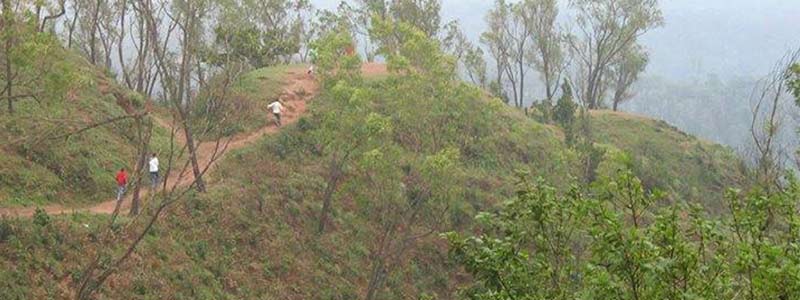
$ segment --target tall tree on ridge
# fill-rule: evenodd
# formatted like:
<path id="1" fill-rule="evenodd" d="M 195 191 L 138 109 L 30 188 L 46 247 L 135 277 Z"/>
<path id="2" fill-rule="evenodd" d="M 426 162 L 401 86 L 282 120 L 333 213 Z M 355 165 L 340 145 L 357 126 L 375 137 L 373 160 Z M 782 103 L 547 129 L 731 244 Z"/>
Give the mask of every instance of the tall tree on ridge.
<path id="1" fill-rule="evenodd" d="M 540 75 L 545 88 L 545 100 L 550 103 L 554 100 L 556 92 L 560 83 L 565 62 L 562 46 L 563 42 L 562 34 L 559 29 L 556 20 L 559 14 L 558 4 L 556 0 L 525 0 L 519 4 L 520 14 L 523 22 L 532 36 L 531 48 L 527 55 L 527 60 Z"/>
<path id="2" fill-rule="evenodd" d="M 523 11 L 520 5 L 508 3 L 504 0 L 497 0 L 494 7 L 487 15 L 488 30 L 481 35 L 481 42 L 487 46 L 495 62 L 498 74 L 495 84 L 501 88 L 506 85 L 505 79 L 510 87 L 514 106 L 519 108 L 523 107 L 525 99 L 525 79 L 529 69 L 527 64 L 529 47 L 532 43 L 531 38 L 531 27 L 525 26 Z"/>
<path id="3" fill-rule="evenodd" d="M 634 44 L 624 51 L 609 67 L 609 71 L 612 88 L 614 92 L 612 100 L 612 107 L 614 111 L 618 111 L 620 104 L 631 99 L 634 96 L 631 90 L 631 86 L 639 79 L 640 75 L 644 72 L 649 61 L 649 56 L 643 47 L 637 44 Z"/>
<path id="4" fill-rule="evenodd" d="M 627 49 L 636 42 L 639 37 L 650 30 L 663 24 L 663 18 L 657 0 L 571 0 L 571 4 L 577 11 L 577 26 L 578 30 L 567 39 L 567 43 L 577 64 L 576 83 L 582 84 L 576 90 L 583 104 L 590 109 L 597 109 L 602 107 L 609 76 L 609 66 Z"/>

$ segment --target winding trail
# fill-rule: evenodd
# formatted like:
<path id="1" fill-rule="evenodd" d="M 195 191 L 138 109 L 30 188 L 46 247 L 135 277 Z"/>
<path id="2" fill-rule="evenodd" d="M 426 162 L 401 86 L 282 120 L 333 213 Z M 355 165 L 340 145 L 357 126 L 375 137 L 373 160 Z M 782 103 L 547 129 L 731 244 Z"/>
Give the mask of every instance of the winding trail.
<path id="1" fill-rule="evenodd" d="M 284 95 L 283 100 L 287 111 L 283 113 L 283 124 L 288 125 L 296 122 L 307 110 L 307 104 L 318 94 L 319 86 L 314 78 L 306 74 L 304 68 L 294 68 L 289 70 L 283 88 Z M 68 208 L 61 205 L 49 205 L 42 208 L 50 215 L 60 215 L 76 213 L 112 214 L 116 208 L 117 202 L 115 198 L 107 201 L 83 208 Z M 233 137 L 228 144 L 227 149 L 222 156 L 231 151 L 245 147 L 266 136 L 279 132 L 280 128 L 273 125 L 272 120 L 266 126 L 252 132 L 242 133 Z M 214 158 L 217 148 L 216 142 L 206 142 L 198 144 L 198 162 L 201 167 L 208 165 Z M 175 186 L 186 187 L 193 183 L 194 177 L 190 168 L 186 168 L 182 174 L 178 171 L 171 172 L 168 177 L 172 183 L 167 184 L 170 189 Z M 35 213 L 36 207 L 27 207 L 25 208 L 0 208 L 0 217 L 30 217 Z M 185 144 L 185 137 L 181 130 L 176 130 L 175 137 L 179 146 Z M 121 212 L 130 207 L 132 195 L 130 191 L 122 203 Z M 172 124 L 159 118 L 155 118 L 156 123 L 165 128 L 174 128 Z M 218 160 L 210 165 L 205 177 L 214 169 L 217 164 Z M 146 199 L 147 188 L 143 187 L 141 191 L 141 198 Z M 272 116 L 265 111 L 264 116 Z M 178 169 L 182 169 L 182 166 L 174 166 Z M 147 182 L 146 178 L 143 182 Z"/>

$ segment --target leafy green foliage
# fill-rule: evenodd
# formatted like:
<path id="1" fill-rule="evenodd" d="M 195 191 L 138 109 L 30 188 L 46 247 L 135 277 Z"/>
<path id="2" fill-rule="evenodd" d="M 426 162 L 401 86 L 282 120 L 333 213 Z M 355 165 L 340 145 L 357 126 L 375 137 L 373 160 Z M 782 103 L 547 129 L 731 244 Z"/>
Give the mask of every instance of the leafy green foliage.
<path id="1" fill-rule="evenodd" d="M 789 81 L 789 88 L 793 95 L 796 99 L 796 104 L 800 107 L 800 64 L 795 64 L 790 67 L 789 74 L 790 72 Z"/>
<path id="2" fill-rule="evenodd" d="M 562 94 L 552 111 L 553 111 L 553 119 L 557 124 L 563 128 L 566 136 L 566 140 L 568 144 L 574 143 L 577 133 L 576 122 L 577 103 L 573 99 L 573 95 L 571 87 L 569 83 L 565 81 L 562 86 Z"/>
<path id="3" fill-rule="evenodd" d="M 397 21 L 408 24 L 412 24 L 429 37 L 432 38 L 436 36 L 441 28 L 441 0 L 436 0 L 398 1 L 391 1 L 389 11 Z"/>
<path id="4" fill-rule="evenodd" d="M 312 46 L 314 52 L 312 60 L 318 69 L 317 73 L 324 87 L 329 87 L 334 83 L 340 81 L 346 82 L 352 84 L 357 84 L 360 79 L 360 69 L 361 63 L 360 58 L 352 53 L 355 47 L 352 35 L 346 31 L 336 31 L 328 33 L 315 42 Z"/>
<path id="5" fill-rule="evenodd" d="M 14 12 L 13 8 L 3 7 L 2 19 L 5 25 L 0 31 L 3 46 L 0 50 L 0 63 L 4 72 L 0 72 L 0 82 L 3 86 L 3 93 L 0 97 L 3 102 L 7 102 L 8 114 L 14 114 L 14 103 L 22 101 L 35 101 L 39 103 L 59 97 L 67 91 L 77 75 L 66 61 L 51 58 L 61 55 L 61 47 L 55 37 L 48 33 L 39 32 L 36 27 L 38 20 L 34 20 L 33 16 L 25 12 Z"/>
<path id="6" fill-rule="evenodd" d="M 573 254 L 572 249 L 589 249 L 591 214 L 612 201 L 596 198 L 564 179 L 579 173 L 585 168 L 581 152 L 565 145 L 559 128 L 535 122 L 474 87 L 456 80 L 454 59 L 441 53 L 441 46 L 410 25 L 385 23 L 377 25 L 374 35 L 381 40 L 381 53 L 389 59 L 391 74 L 378 79 L 361 77 L 359 57 L 347 55 L 354 42 L 349 32 L 327 34 L 315 44 L 318 73 L 325 87 L 302 120 L 247 148 L 230 152 L 211 176 L 209 194 L 191 194 L 183 207 L 176 207 L 146 237 L 128 269 L 136 269 L 133 264 L 148 266 L 136 272 L 121 272 L 114 279 L 114 288 L 101 291 L 100 298 L 241 299 L 266 298 L 309 299 L 355 299 L 373 285 L 378 299 L 398 299 L 425 293 L 422 299 L 451 298 L 463 276 L 445 256 L 446 248 L 433 234 L 442 231 L 468 232 L 475 212 L 489 209 L 513 195 L 517 169 L 547 179 L 520 186 L 530 191 L 496 217 L 488 213 L 480 218 L 488 228 L 485 243 L 499 253 L 465 244 L 465 257 L 487 257 L 467 269 L 481 271 L 481 278 L 494 278 L 492 284 L 472 290 L 499 300 L 532 292 L 542 297 L 572 299 L 589 280 L 623 286 L 625 268 L 615 268 L 587 278 L 588 257 Z M 0 247 L 1 280 L 0 298 L 58 298 L 72 288 L 57 283 L 78 281 L 82 276 L 76 266 L 85 265 L 96 244 L 87 228 L 109 221 L 105 218 L 78 216 L 52 219 L 42 232 L 63 232 L 62 241 L 50 237 L 46 248 L 29 220 L 12 221 L 9 247 Z M 241 88 L 253 103 L 266 94 L 281 72 L 262 68 L 244 77 Z M 618 163 L 611 156 L 613 145 L 603 145 L 597 169 L 615 173 Z M 333 201 L 325 234 L 318 234 L 317 225 L 327 191 Z M 620 252 L 609 252 L 608 256 L 591 258 L 592 265 L 603 267 L 605 260 L 619 260 Z M 618 118 L 640 129 L 654 130 L 650 123 Z M 638 234 L 625 237 L 628 244 L 643 244 Z M 631 134 L 611 126 L 608 136 Z M 648 149 L 647 157 L 659 157 L 664 149 Z M 651 253 L 639 262 L 645 263 L 659 256 Z M 626 224 L 627 216 L 616 215 L 618 224 Z M 331 182 L 331 174 L 341 176 L 342 182 Z M 544 181 L 557 182 L 556 187 L 546 187 Z M 664 143 L 675 142 L 671 131 Z M 558 193 L 562 188 L 569 188 L 566 197 Z M 522 251 L 532 246 L 543 252 Z M 17 272 L 11 266 L 24 268 L 28 272 Z M 333 169 L 331 162 L 345 162 Z M 386 35 L 397 29 L 398 36 Z M 513 290 L 502 290 L 508 284 Z"/>
<path id="7" fill-rule="evenodd" d="M 540 180 L 531 185 L 524 181 L 516 198 L 506 202 L 501 212 L 479 214 L 485 233 L 470 238 L 454 233 L 446 234 L 451 246 L 451 256 L 475 276 L 475 285 L 464 291 L 470 299 L 736 299 L 791 299 L 798 296 L 796 268 L 800 266 L 794 244 L 797 223 L 798 183 L 793 178 L 787 190 L 770 195 L 757 191 L 746 195 L 733 191 L 728 195 L 731 214 L 724 216 L 723 221 L 713 221 L 703 214 L 701 207 L 677 205 L 660 210 L 650 208 L 661 197 L 660 193 L 646 191 L 639 180 L 628 171 L 623 171 L 616 178 L 598 186 L 594 192 L 588 195 L 573 187 L 562 194 Z"/>
<path id="8" fill-rule="evenodd" d="M 233 56 L 255 68 L 262 68 L 290 61 L 291 56 L 300 52 L 303 40 L 304 27 L 302 15 L 311 9 L 308 1 L 270 0 L 272 1 L 219 1 L 221 8 L 221 21 L 214 29 L 215 45 L 224 54 Z"/>
<path id="9" fill-rule="evenodd" d="M 484 225 L 488 232 L 499 233 L 498 237 L 487 235 L 464 238 L 455 233 L 446 234 L 451 244 L 451 256 L 465 267 L 482 284 L 466 291 L 468 295 L 476 299 L 567 299 L 568 294 L 575 290 L 577 283 L 573 278 L 579 266 L 570 249 L 582 246 L 575 237 L 575 228 L 583 217 L 581 212 L 584 205 L 583 197 L 574 186 L 565 197 L 557 197 L 555 188 L 545 185 L 543 180 L 539 179 L 534 184 L 524 181 L 520 182 L 520 191 L 515 198 L 504 203 L 504 210 L 497 214 L 482 213 L 477 216 L 478 222 Z M 524 173 L 522 179 L 528 176 Z"/>

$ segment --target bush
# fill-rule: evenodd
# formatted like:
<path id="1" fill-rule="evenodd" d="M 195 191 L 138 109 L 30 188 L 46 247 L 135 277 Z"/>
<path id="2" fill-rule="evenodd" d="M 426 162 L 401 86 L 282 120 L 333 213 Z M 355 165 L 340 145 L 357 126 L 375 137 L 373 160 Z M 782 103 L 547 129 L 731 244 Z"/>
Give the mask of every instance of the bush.
<path id="1" fill-rule="evenodd" d="M 0 219 L 0 243 L 3 243 L 7 241 L 10 237 L 14 235 L 14 230 L 10 223 L 5 219 Z"/>
<path id="2" fill-rule="evenodd" d="M 40 208 L 37 208 L 33 216 L 33 223 L 36 225 L 40 227 L 44 227 L 48 226 L 51 222 L 51 219 L 44 209 Z"/>

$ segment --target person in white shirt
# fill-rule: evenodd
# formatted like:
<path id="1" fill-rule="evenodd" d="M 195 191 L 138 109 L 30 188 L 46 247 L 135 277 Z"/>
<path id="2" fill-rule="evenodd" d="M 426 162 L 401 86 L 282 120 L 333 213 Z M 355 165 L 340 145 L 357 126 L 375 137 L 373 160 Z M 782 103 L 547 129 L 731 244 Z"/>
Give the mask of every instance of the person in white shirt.
<path id="1" fill-rule="evenodd" d="M 281 127 L 282 126 L 281 121 L 281 113 L 283 112 L 284 108 L 283 104 L 278 100 L 276 100 L 269 104 L 267 108 L 271 110 L 274 116 L 276 121 L 275 122 L 277 127 Z"/>
<path id="2" fill-rule="evenodd" d="M 149 162 L 149 168 L 151 183 L 152 188 L 155 189 L 157 186 L 159 182 L 159 162 L 156 153 L 153 153 L 151 158 Z"/>

